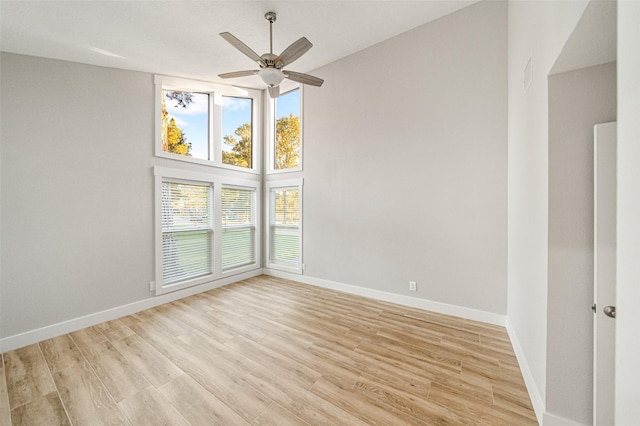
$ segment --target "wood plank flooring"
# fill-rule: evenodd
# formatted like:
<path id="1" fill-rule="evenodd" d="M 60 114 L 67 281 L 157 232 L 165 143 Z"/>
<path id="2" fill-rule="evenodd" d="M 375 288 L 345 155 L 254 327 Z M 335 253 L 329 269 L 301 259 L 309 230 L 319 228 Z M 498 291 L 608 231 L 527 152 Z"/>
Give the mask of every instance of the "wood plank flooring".
<path id="1" fill-rule="evenodd" d="M 265 276 L 260 276 L 2 354 L 0 369 L 0 425 L 8 425 L 290 425 L 521 425 L 538 424 L 506 331 L 501 327 L 427 312 Z"/>

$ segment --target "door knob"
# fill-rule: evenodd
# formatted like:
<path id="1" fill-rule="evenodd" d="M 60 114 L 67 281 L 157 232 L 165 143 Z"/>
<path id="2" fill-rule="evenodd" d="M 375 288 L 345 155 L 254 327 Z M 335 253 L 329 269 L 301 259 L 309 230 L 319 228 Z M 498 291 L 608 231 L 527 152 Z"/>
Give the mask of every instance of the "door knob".
<path id="1" fill-rule="evenodd" d="M 615 306 L 607 306 L 603 308 L 603 310 L 604 314 L 612 318 L 616 318 L 616 310 Z"/>

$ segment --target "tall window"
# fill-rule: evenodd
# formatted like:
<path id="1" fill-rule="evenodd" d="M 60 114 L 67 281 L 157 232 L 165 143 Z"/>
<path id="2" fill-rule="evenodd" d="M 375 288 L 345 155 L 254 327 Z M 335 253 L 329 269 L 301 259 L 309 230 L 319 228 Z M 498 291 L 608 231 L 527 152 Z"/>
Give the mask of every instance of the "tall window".
<path id="1" fill-rule="evenodd" d="M 253 152 L 252 111 L 252 99 L 227 96 L 222 96 L 222 132 L 223 136 L 222 155 L 222 162 L 225 164 L 233 165 L 245 168 L 252 168 L 253 160 Z"/>
<path id="2" fill-rule="evenodd" d="M 223 187 L 221 193 L 221 218 L 222 222 L 221 236 L 222 270 L 224 271 L 254 263 L 256 259 L 256 218 L 255 209 L 256 191 L 252 188 Z"/>
<path id="3" fill-rule="evenodd" d="M 279 186 L 268 185 L 269 201 L 269 229 L 268 266 L 277 269 L 281 269 L 293 272 L 301 273 L 302 269 L 302 217 L 301 202 L 302 180 L 293 182 L 288 182 L 286 186 L 280 186 L 283 183 L 275 183 Z"/>
<path id="4" fill-rule="evenodd" d="M 188 183 L 176 181 L 162 181 L 161 197 L 162 211 L 161 215 L 162 227 L 162 286 L 211 274 L 213 270 L 212 253 L 212 238 L 213 234 L 212 219 L 212 195 L 213 189 L 210 184 Z"/>
<path id="5" fill-rule="evenodd" d="M 272 150 L 272 169 L 278 171 L 301 169 L 301 93 L 299 87 L 282 95 L 274 100 L 274 132 Z"/>

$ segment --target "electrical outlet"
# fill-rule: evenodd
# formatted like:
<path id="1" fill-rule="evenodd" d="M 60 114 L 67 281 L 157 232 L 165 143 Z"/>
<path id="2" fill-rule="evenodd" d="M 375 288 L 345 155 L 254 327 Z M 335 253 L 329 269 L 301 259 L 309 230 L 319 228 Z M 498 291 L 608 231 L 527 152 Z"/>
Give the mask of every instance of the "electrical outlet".
<path id="1" fill-rule="evenodd" d="M 149 291 L 154 291 L 156 287 L 155 281 L 150 281 L 149 284 Z"/>
<path id="2" fill-rule="evenodd" d="M 417 285 L 416 281 L 410 281 L 409 284 L 409 290 L 412 291 L 417 291 Z"/>

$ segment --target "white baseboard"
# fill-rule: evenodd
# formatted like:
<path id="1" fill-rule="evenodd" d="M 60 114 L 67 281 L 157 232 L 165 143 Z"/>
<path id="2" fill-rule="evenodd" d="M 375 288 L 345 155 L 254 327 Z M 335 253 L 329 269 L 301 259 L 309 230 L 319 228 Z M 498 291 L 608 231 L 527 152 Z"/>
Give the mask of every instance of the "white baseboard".
<path id="1" fill-rule="evenodd" d="M 64 334 L 129 315 L 192 295 L 263 274 L 262 268 L 231 276 L 200 285 L 149 298 L 70 320 L 0 339 L 0 353 L 23 347 Z"/>
<path id="2" fill-rule="evenodd" d="M 545 426 L 586 426 L 586 425 L 549 413 L 545 411 L 543 422 L 541 423 Z"/>
<path id="3" fill-rule="evenodd" d="M 545 404 L 539 391 L 528 363 L 513 327 L 508 318 L 506 319 L 506 328 L 514 350 L 528 392 L 539 424 L 544 425 L 545 409 Z"/>
<path id="4" fill-rule="evenodd" d="M 371 298 L 379 300 L 453 316 L 501 326 L 505 326 L 506 320 L 506 316 L 489 312 L 432 301 L 363 287 L 302 275 L 295 274 L 266 268 L 264 274 L 338 291 Z"/>
<path id="5" fill-rule="evenodd" d="M 153 297 L 62 322 L 0 339 L 0 352 L 4 352 L 22 347 L 107 321 L 115 319 L 192 295 L 263 274 L 284 278 L 303 283 L 407 306 L 501 326 L 505 326 L 506 316 L 502 315 L 448 304 L 402 295 L 327 280 L 270 269 L 258 269 L 232 276 L 204 284 Z"/>

